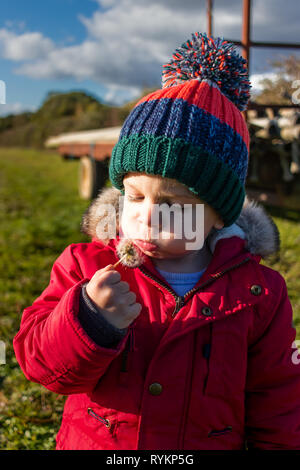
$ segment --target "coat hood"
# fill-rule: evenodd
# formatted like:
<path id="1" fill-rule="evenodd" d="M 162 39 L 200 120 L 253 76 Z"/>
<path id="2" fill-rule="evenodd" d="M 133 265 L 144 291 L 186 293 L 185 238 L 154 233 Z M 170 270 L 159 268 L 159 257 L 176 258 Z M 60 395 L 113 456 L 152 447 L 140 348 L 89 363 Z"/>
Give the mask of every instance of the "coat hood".
<path id="1" fill-rule="evenodd" d="M 254 200 L 250 200 L 246 195 L 241 213 L 235 223 L 228 227 L 225 227 L 219 230 L 213 228 L 207 238 L 208 244 L 212 253 L 214 253 L 216 245 L 219 240 L 236 236 L 246 241 L 245 246 L 248 251 L 253 255 L 266 259 L 280 250 L 280 236 L 279 231 L 273 219 L 269 216 L 264 208 Z M 99 237 L 99 227 L 101 226 L 104 231 L 107 230 L 107 224 L 116 221 L 116 232 L 118 235 L 119 213 L 119 196 L 122 195 L 120 191 L 113 187 L 103 189 L 91 203 L 83 215 L 80 230 L 94 240 L 99 240 L 105 244 L 109 243 L 109 239 Z M 114 211 L 110 217 L 103 207 L 108 204 L 114 207 L 116 217 L 114 217 Z M 106 218 L 106 225 L 104 225 L 104 218 Z"/>

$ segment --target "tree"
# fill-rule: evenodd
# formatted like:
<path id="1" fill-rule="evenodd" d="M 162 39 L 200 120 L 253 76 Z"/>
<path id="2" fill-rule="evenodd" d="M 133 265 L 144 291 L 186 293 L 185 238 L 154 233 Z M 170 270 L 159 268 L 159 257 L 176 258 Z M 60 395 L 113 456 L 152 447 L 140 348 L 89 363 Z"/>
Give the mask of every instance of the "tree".
<path id="1" fill-rule="evenodd" d="M 300 79 L 300 58 L 292 55 L 288 57 L 277 61 L 271 62 L 271 65 L 276 69 L 276 78 L 272 80 L 268 78 L 261 80 L 260 84 L 263 86 L 263 90 L 256 96 L 255 102 L 262 104 L 277 104 L 288 105 L 292 104 L 292 94 L 296 91 L 293 87 L 293 82 Z"/>

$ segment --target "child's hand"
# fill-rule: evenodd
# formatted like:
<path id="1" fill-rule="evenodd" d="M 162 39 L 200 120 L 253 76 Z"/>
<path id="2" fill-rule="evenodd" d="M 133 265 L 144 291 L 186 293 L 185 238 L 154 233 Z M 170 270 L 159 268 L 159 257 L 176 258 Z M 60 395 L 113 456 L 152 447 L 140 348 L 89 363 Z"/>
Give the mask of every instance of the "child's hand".
<path id="1" fill-rule="evenodd" d="M 142 308 L 141 304 L 135 303 L 136 299 L 135 293 L 129 290 L 129 285 L 127 282 L 121 281 L 121 276 L 119 272 L 113 269 L 113 265 L 110 264 L 104 268 L 97 271 L 86 286 L 86 291 L 88 295 L 101 310 L 101 314 L 105 317 L 105 319 L 116 327 L 120 329 L 128 327 L 140 313 Z"/>

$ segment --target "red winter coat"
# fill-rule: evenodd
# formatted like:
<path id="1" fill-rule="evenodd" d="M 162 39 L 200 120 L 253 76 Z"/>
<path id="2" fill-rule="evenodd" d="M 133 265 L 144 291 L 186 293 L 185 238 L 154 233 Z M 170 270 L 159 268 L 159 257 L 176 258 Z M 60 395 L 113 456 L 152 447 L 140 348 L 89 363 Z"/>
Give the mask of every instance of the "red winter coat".
<path id="1" fill-rule="evenodd" d="M 256 248 L 266 252 L 276 245 L 277 234 L 274 224 L 262 210 L 250 205 L 244 208 L 237 224 L 222 230 L 209 242 L 214 255 L 206 271 L 194 288 L 181 299 L 156 270 L 149 257 L 140 268 L 130 269 L 120 265 L 117 269 L 144 308 L 116 349 L 100 347 L 85 333 L 77 317 L 81 285 L 90 280 L 95 271 L 116 262 L 115 239 L 106 244 L 95 237 L 88 243 L 70 244 L 53 264 L 49 286 L 23 313 L 20 330 L 13 341 L 16 357 L 26 377 L 59 394 L 68 395 L 57 440 L 57 449 L 75 449 L 226 450 L 250 448 L 269 449 L 300 449 L 300 363 L 294 341 L 296 332 L 292 325 L 292 311 L 284 278 L 278 272 L 259 264 L 262 255 L 255 254 Z M 95 220 L 91 210 L 86 217 L 91 225 Z M 252 238 L 259 233 L 259 241 Z"/>

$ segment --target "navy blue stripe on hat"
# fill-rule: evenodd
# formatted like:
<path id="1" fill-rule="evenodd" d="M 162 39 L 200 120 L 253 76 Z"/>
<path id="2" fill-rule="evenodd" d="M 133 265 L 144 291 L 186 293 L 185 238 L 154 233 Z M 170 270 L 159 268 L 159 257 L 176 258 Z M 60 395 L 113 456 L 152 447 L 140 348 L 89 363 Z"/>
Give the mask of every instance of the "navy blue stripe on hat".
<path id="1" fill-rule="evenodd" d="M 222 122 L 216 117 L 195 105 L 191 105 L 186 101 L 182 99 L 176 99 L 162 98 L 164 99 L 154 100 L 143 102 L 135 108 L 131 112 L 124 124 L 120 135 L 120 139 L 134 135 L 144 135 L 163 136 L 171 138 L 180 138 L 196 146 L 200 146 L 205 151 L 218 157 L 235 171 L 241 181 L 245 182 L 247 174 L 248 158 L 248 151 L 245 143 L 241 136 L 231 127 L 227 124 Z"/>

